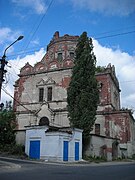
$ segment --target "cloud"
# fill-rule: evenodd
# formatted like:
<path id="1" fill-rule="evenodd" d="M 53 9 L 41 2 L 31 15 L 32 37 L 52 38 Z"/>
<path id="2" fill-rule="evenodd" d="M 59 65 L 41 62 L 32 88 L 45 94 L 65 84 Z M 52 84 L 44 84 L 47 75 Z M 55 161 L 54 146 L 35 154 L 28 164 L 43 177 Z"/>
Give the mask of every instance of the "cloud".
<path id="1" fill-rule="evenodd" d="M 3 84 L 3 88 L 5 88 L 9 94 L 13 96 L 14 92 L 14 88 L 13 85 L 14 85 L 16 80 L 19 78 L 18 75 L 20 72 L 20 70 L 28 61 L 33 67 L 35 63 L 39 62 L 42 58 L 44 56 L 45 52 L 44 48 L 41 48 L 40 50 L 30 55 L 27 55 L 24 57 L 23 58 L 17 57 L 17 59 L 13 59 L 8 61 L 8 65 L 12 67 L 10 68 L 6 66 L 5 67 L 7 68 L 6 79 L 5 77 L 6 83 L 7 84 Z M 11 98 L 11 97 L 7 95 L 7 94 L 2 91 L 2 102 L 4 102 L 12 99 Z"/>
<path id="2" fill-rule="evenodd" d="M 3 51 L 4 53 L 5 48 L 9 46 L 9 44 L 15 41 L 20 35 L 21 33 L 22 35 L 21 31 L 17 31 L 16 29 L 16 31 L 11 29 L 8 27 L 0 27 L 0 48 L 1 56 Z M 9 48 L 11 49 L 8 49 L 8 53 L 10 53 L 14 51 L 14 47 L 13 46 Z"/>
<path id="3" fill-rule="evenodd" d="M 2 43 L 6 40 L 5 39 L 7 40 L 9 37 L 10 39 L 11 29 L 6 27 L 4 28 L 0 28 L 0 44 L 4 44 Z"/>
<path id="4" fill-rule="evenodd" d="M 39 39 L 34 39 L 36 40 L 33 40 L 29 43 L 33 46 L 36 46 L 40 44 L 39 41 Z"/>
<path id="5" fill-rule="evenodd" d="M 116 49 L 114 50 L 111 48 L 106 47 L 101 45 L 97 40 L 93 40 L 94 50 L 97 60 L 97 65 L 103 66 L 107 66 L 110 63 L 115 66 L 116 75 L 119 81 L 120 85 L 121 93 L 121 97 L 122 107 L 125 106 L 129 108 L 134 107 L 134 111 L 135 109 L 135 104 L 134 106 L 135 98 L 135 82 L 134 78 L 135 66 L 135 56 L 132 56 L 125 52 L 123 52 L 119 49 Z"/>
<path id="6" fill-rule="evenodd" d="M 15 31 L 7 27 L 0 27 L 0 44 L 2 44 L 6 42 L 13 41 L 17 38 L 18 38 L 18 36 L 22 33 L 19 31 Z"/>
<path id="7" fill-rule="evenodd" d="M 22 7 L 26 7 L 30 9 L 33 9 L 35 13 L 40 14 L 41 14 L 45 13 L 46 9 L 46 6 L 43 0 L 12 0 L 12 2 L 18 6 Z"/>
<path id="8" fill-rule="evenodd" d="M 102 13 L 107 15 L 111 15 L 126 16 L 130 14 L 135 12 L 135 0 L 129 0 L 131 1 L 127 0 L 71 0 L 72 4 L 73 2 L 74 7 L 79 8 L 77 7 L 81 8 L 85 8 L 91 11 L 96 12 Z"/>

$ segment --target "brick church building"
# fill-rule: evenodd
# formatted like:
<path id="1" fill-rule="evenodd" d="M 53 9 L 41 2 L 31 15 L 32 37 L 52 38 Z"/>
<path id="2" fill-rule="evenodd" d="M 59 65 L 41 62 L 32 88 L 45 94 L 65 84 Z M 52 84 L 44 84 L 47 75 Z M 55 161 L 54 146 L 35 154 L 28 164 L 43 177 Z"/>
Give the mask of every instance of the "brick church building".
<path id="1" fill-rule="evenodd" d="M 34 65 L 34 67 L 27 63 L 20 69 L 19 79 L 15 82 L 14 97 L 17 101 L 14 101 L 14 110 L 16 111 L 18 124 L 16 137 L 17 143 L 25 144 L 25 132 L 27 126 L 33 126 L 42 124 L 43 118 L 48 119 L 50 126 L 64 127 L 68 127 L 70 126 L 67 114 L 67 89 L 70 81 L 72 70 L 76 46 L 79 36 L 73 36 L 66 34 L 63 36 L 59 36 L 59 32 L 57 31 L 50 42 L 47 47 L 47 51 L 42 60 Z M 86 151 L 87 155 L 96 156 L 101 156 L 106 157 L 109 161 L 113 158 L 124 157 L 131 157 L 135 152 L 135 121 L 130 110 L 126 109 L 121 109 L 120 104 L 120 92 L 119 83 L 115 73 L 115 67 L 110 64 L 108 64 L 106 68 L 100 68 L 96 75 L 96 78 L 98 82 L 100 97 L 100 102 L 97 109 L 97 114 L 95 124 L 91 133 L 90 143 L 89 144 Z"/>

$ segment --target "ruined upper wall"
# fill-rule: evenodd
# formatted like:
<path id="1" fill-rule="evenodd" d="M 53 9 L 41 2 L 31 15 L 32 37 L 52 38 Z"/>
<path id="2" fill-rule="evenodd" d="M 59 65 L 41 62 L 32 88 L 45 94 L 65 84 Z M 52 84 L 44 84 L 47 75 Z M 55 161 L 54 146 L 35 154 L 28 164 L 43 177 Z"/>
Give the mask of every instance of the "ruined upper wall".
<path id="1" fill-rule="evenodd" d="M 100 68 L 98 73 L 96 74 L 96 78 L 99 84 L 100 96 L 100 101 L 101 105 L 108 105 L 108 104 L 112 106 L 113 109 L 118 110 L 120 109 L 120 91 L 119 84 L 118 80 L 116 76 L 115 69 L 114 65 L 108 64 L 108 66 L 106 68 L 102 67 Z"/>
<path id="2" fill-rule="evenodd" d="M 112 66 L 110 62 L 107 66 L 108 67 L 100 67 L 100 70 L 96 72 L 98 73 L 96 73 L 97 79 L 100 79 L 100 76 L 107 75 L 105 74 L 110 74 L 112 80 L 119 92 L 121 91 L 119 87 L 119 82 L 117 78 L 115 70 L 115 66 L 113 64 Z"/>
<path id="3" fill-rule="evenodd" d="M 52 39 L 47 47 L 49 49 L 47 49 L 48 51 L 51 47 L 53 45 L 60 42 L 60 43 L 64 43 L 68 41 L 69 44 L 69 41 L 75 43 L 75 45 L 77 41 L 79 37 L 80 36 L 73 36 L 66 34 L 65 35 L 60 37 L 59 34 L 59 33 L 57 30 L 54 34 Z"/>
<path id="4" fill-rule="evenodd" d="M 73 36 L 66 34 L 63 36 L 59 36 L 59 32 L 57 30 L 53 36 L 52 40 L 50 42 L 47 47 L 47 51 L 45 55 L 41 61 L 37 63 L 36 63 L 34 67 L 30 66 L 28 63 L 21 69 L 20 74 L 21 75 L 25 75 L 34 73 L 34 74 L 38 73 L 52 70 L 56 70 L 64 68 L 71 68 L 73 65 L 73 63 L 75 52 L 76 47 L 79 36 Z"/>
<path id="5" fill-rule="evenodd" d="M 73 63 L 75 52 L 76 47 L 79 36 L 73 36 L 66 34 L 63 36 L 59 36 L 59 32 L 57 31 L 56 31 L 52 39 L 47 47 L 47 52 L 45 56 L 43 57 L 42 62 L 43 62 L 47 65 L 49 69 L 61 68 L 72 67 L 73 65 Z"/>

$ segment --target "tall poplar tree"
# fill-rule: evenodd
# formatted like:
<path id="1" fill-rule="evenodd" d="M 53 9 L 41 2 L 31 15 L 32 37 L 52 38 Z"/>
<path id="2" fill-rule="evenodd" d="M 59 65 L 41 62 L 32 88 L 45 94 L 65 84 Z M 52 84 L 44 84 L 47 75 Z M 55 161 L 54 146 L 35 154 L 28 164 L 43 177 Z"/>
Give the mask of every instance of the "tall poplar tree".
<path id="1" fill-rule="evenodd" d="M 74 61 L 74 66 L 72 72 L 71 81 L 69 85 L 69 87 L 67 91 L 67 98 L 69 118 L 71 126 L 74 127 L 83 129 L 83 139 L 87 139 L 88 138 L 93 126 L 96 118 L 96 115 L 97 105 L 99 101 L 99 96 L 95 74 L 96 68 L 96 58 L 93 52 L 93 48 L 92 39 L 87 37 L 87 33 L 83 32 L 81 36 L 79 38 L 75 53 L 76 53 Z"/>

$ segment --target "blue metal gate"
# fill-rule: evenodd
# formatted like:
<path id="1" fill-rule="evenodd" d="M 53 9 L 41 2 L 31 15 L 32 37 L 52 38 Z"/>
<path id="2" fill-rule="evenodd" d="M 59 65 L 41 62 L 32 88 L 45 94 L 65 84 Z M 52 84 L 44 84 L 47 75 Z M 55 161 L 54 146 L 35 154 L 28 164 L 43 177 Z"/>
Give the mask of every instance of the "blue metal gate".
<path id="1" fill-rule="evenodd" d="M 64 141 L 63 144 L 63 161 L 68 161 L 68 141 Z"/>
<path id="2" fill-rule="evenodd" d="M 78 161 L 79 159 L 79 142 L 75 142 L 75 161 Z"/>
<path id="3" fill-rule="evenodd" d="M 29 157 L 31 158 L 38 159 L 40 159 L 40 141 L 38 140 L 36 141 L 30 141 Z"/>

